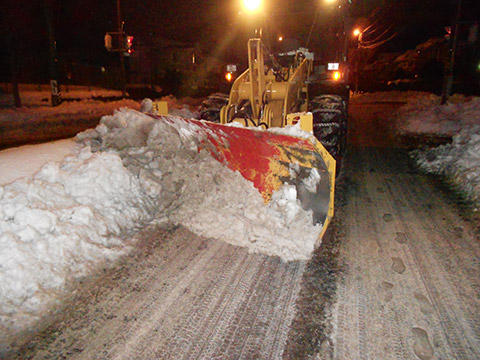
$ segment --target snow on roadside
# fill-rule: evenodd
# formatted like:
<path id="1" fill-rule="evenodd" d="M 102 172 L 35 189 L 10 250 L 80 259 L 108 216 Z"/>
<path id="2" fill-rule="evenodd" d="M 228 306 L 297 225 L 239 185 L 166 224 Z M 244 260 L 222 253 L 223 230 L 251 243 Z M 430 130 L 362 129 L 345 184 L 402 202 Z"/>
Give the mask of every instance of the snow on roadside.
<path id="1" fill-rule="evenodd" d="M 427 150 L 416 150 L 411 153 L 421 168 L 430 173 L 443 175 L 450 179 L 473 200 L 480 203 L 480 97 L 472 97 L 468 98 L 462 95 L 453 95 L 446 104 L 441 105 L 439 96 L 427 94 L 416 98 L 409 98 L 408 102 L 396 113 L 396 126 L 399 133 L 409 135 L 429 135 L 452 136 L 452 143 Z"/>
<path id="2" fill-rule="evenodd" d="M 479 143 L 480 129 L 480 97 L 468 97 L 457 94 L 450 96 L 447 104 L 441 105 L 441 97 L 430 93 L 414 91 L 393 91 L 375 93 L 357 94 L 352 97 L 352 103 L 366 103 L 400 101 L 406 103 L 395 113 L 395 122 L 396 132 L 404 136 L 419 135 L 452 136 L 452 143 L 428 150 L 415 150 L 410 155 L 415 158 L 420 167 L 431 173 L 444 175 L 451 179 L 458 187 L 466 192 L 468 197 L 480 203 L 480 147 Z"/>
<path id="3" fill-rule="evenodd" d="M 460 132 L 462 129 L 479 123 L 480 107 L 480 97 L 466 98 L 463 96 L 458 95 L 451 97 L 447 103 L 443 105 L 440 104 L 441 97 L 431 94 L 428 96 L 424 96 L 412 99 L 402 106 L 396 115 L 396 126 L 399 133 L 406 134 L 433 134 L 441 136 L 452 136 Z"/>
<path id="4" fill-rule="evenodd" d="M 480 117 L 478 117 L 479 125 L 463 128 L 457 135 L 453 136 L 453 140 L 451 144 L 444 145 L 425 151 L 415 151 L 411 154 L 416 160 L 420 167 L 428 172 L 447 176 L 461 189 L 466 192 L 467 196 L 472 200 L 480 204 Z"/>
<path id="5" fill-rule="evenodd" d="M 113 259 L 126 250 L 122 240 L 125 232 L 151 220 L 154 208 L 151 200 L 142 189 L 137 178 L 125 169 L 119 156 L 106 153 L 92 153 L 88 147 L 84 147 L 73 155 L 68 157 L 62 162 L 49 162 L 32 177 L 15 181 L 0 188 L 0 341 L 12 330 L 20 330 L 31 325 L 51 304 L 68 279 L 83 276 L 94 265 L 109 259 Z"/>
<path id="6" fill-rule="evenodd" d="M 112 90 L 100 88 L 74 85 L 64 86 L 62 84 L 61 91 L 62 100 L 84 100 L 96 98 L 112 98 L 116 97 L 120 98 L 122 96 L 122 92 L 118 90 Z M 44 106 L 48 105 L 50 101 L 50 84 L 19 84 L 19 90 L 22 106 L 34 107 Z M 10 84 L 0 84 L 0 105 L 4 107 L 9 106 L 14 106 L 13 96 L 11 94 Z"/>
<path id="7" fill-rule="evenodd" d="M 84 276 L 93 267 L 107 260 L 112 260 L 129 250 L 131 233 L 150 223 L 167 223 L 183 224 L 199 235 L 223 240 L 232 244 L 248 247 L 252 251 L 278 256 L 285 260 L 309 259 L 322 226 L 313 224 L 312 213 L 301 208 L 294 186 L 285 186 L 273 195 L 273 199 L 267 206 L 253 184 L 213 159 L 208 152 L 192 150 L 187 138 L 181 133 L 187 130 L 175 127 L 134 110 L 123 109 L 110 116 L 104 116 L 96 129 L 91 129 L 77 135 L 78 147 L 61 162 L 49 162 L 32 176 L 17 180 L 0 187 L 0 344 L 7 344 L 6 338 L 13 333 L 32 326 L 55 302 L 67 281 Z"/>
<path id="8" fill-rule="evenodd" d="M 0 113 L 0 122 L 10 123 L 15 122 L 21 123 L 22 122 L 48 121 L 47 119 L 57 119 L 63 117 L 70 117 L 74 115 L 79 116 L 98 116 L 99 118 L 103 115 L 108 114 L 121 107 L 128 107 L 134 109 L 138 109 L 141 105 L 135 101 L 129 99 L 111 102 L 104 102 L 91 100 L 67 102 L 63 103 L 56 107 L 52 107 L 46 104 L 36 107 L 28 107 L 3 109 Z"/>
<path id="9" fill-rule="evenodd" d="M 352 94 L 351 99 L 351 103 L 364 103 L 387 102 L 402 102 L 417 101 L 424 98 L 429 98 L 432 96 L 436 96 L 429 93 L 418 91 L 387 91 L 389 92 L 384 92 L 362 93 Z"/>
<path id="10" fill-rule="evenodd" d="M 21 178 L 31 176 L 43 167 L 48 161 L 62 161 L 65 156 L 73 154 L 77 145 L 73 139 L 65 139 L 46 143 L 31 145 L 23 145 L 23 146 L 0 150 L 0 164 L 2 164 L 2 170 L 0 173 L 0 186 Z"/>

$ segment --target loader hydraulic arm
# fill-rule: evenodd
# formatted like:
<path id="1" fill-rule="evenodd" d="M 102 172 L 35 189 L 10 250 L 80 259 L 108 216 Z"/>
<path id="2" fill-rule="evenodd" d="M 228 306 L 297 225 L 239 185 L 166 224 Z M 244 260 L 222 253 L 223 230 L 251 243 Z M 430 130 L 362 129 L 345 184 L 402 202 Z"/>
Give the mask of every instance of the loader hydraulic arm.
<path id="1" fill-rule="evenodd" d="M 236 79 L 231 89 L 228 104 L 220 111 L 220 123 L 238 121 L 247 126 L 282 127 L 286 125 L 286 117 L 289 113 L 307 110 L 308 99 L 306 83 L 312 67 L 312 61 L 299 53 L 290 68 L 278 69 L 278 63 L 273 62 L 272 66 L 267 65 L 265 59 L 267 52 L 261 39 L 249 39 L 248 44 L 248 58 L 249 68 Z"/>

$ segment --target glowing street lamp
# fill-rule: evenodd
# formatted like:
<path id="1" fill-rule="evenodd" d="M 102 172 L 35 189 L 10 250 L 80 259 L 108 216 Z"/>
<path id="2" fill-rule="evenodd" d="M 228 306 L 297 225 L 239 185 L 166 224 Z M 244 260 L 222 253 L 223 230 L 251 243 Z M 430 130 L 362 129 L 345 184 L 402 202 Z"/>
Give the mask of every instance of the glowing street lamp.
<path id="1" fill-rule="evenodd" d="M 358 37 L 361 33 L 362 32 L 358 29 L 356 29 L 353 31 L 353 35 L 356 37 Z"/>
<path id="2" fill-rule="evenodd" d="M 256 12 L 260 10 L 262 5 L 262 0 L 243 0 L 243 4 L 245 9 L 248 11 L 252 12 Z"/>

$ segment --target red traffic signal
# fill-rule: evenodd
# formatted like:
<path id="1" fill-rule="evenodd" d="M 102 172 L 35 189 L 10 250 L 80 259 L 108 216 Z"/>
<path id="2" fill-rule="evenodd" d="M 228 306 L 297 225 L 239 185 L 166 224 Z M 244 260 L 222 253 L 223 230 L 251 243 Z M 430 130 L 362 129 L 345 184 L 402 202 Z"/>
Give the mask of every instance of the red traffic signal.
<path id="1" fill-rule="evenodd" d="M 127 35 L 125 38 L 125 49 L 129 52 L 127 53 L 132 53 L 134 51 L 133 47 L 133 43 L 134 37 L 132 36 Z"/>

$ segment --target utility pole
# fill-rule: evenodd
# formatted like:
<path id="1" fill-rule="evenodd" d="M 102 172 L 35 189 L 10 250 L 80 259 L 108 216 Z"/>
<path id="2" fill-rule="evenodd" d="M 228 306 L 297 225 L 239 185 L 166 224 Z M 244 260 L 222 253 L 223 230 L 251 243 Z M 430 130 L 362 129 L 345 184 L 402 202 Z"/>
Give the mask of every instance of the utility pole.
<path id="1" fill-rule="evenodd" d="M 124 44 L 123 40 L 124 34 L 123 24 L 121 9 L 121 5 L 120 1 L 122 0 L 117 0 L 117 24 L 120 42 L 120 49 L 119 54 L 120 58 L 121 76 L 122 97 L 125 98 L 126 96 L 126 75 L 124 53 L 125 49 L 124 48 Z"/>
<path id="2" fill-rule="evenodd" d="M 51 99 L 51 103 L 53 107 L 57 106 L 61 103 L 60 87 L 57 81 L 58 80 L 57 67 L 58 60 L 57 55 L 56 42 L 54 32 L 53 17 L 52 0 L 44 0 L 44 12 L 47 30 L 48 35 L 49 39 L 50 61 L 50 71 Z"/>
<path id="3" fill-rule="evenodd" d="M 6 20 L 2 21 L 4 34 L 9 34 L 9 36 L 6 36 L 5 41 L 7 55 L 9 59 L 9 64 L 11 75 L 12 89 L 12 93 L 14 100 L 14 104 L 17 108 L 21 107 L 21 100 L 19 92 L 18 81 L 18 74 L 19 70 L 18 59 L 18 30 L 11 19 L 9 19 L 8 24 Z"/>
<path id="4" fill-rule="evenodd" d="M 444 83 L 442 91 L 442 95 L 441 104 L 445 104 L 451 94 L 453 85 L 453 77 L 455 57 L 458 39 L 459 27 L 461 12 L 461 8 L 462 0 L 458 0 L 458 6 L 454 28 L 454 34 L 452 47 L 450 49 L 451 54 L 449 68 L 444 80 Z"/>

